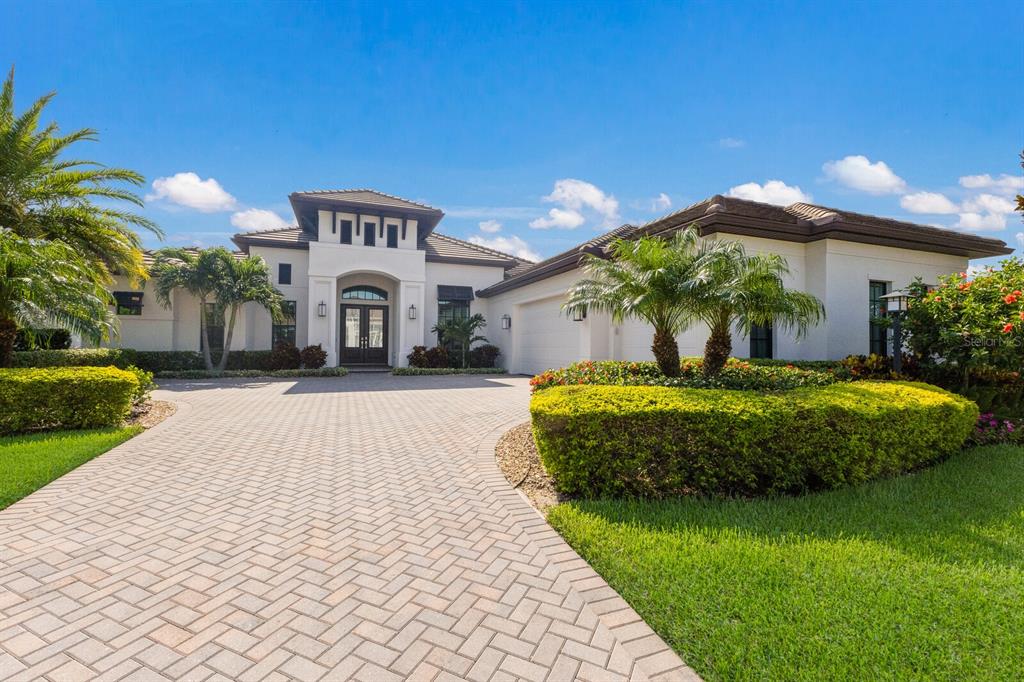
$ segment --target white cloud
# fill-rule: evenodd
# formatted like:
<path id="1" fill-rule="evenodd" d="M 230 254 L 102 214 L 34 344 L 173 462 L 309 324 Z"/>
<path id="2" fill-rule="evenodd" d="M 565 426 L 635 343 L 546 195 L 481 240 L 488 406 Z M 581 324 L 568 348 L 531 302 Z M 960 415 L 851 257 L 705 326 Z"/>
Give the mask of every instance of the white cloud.
<path id="1" fill-rule="evenodd" d="M 952 214 L 958 212 L 957 205 L 941 193 L 922 191 L 902 196 L 900 200 L 900 206 L 911 213 L 926 214 Z"/>
<path id="2" fill-rule="evenodd" d="M 729 189 L 727 196 L 760 202 L 781 205 L 787 205 L 798 202 L 812 202 L 812 197 L 808 194 L 804 193 L 799 186 L 790 186 L 779 180 L 769 180 L 763 185 L 753 182 L 742 184 Z"/>
<path id="3" fill-rule="evenodd" d="M 491 219 L 493 220 L 486 220 L 479 223 L 479 228 L 482 232 L 489 233 L 496 233 L 501 231 L 502 225 L 499 221 Z"/>
<path id="4" fill-rule="evenodd" d="M 1011 195 L 1017 192 L 1024 191 L 1024 177 L 1005 174 L 1001 174 L 998 178 L 994 178 L 989 174 L 981 174 L 979 175 L 973 175 L 963 176 L 959 178 L 960 185 L 968 189 L 987 189 L 1005 194 Z"/>
<path id="5" fill-rule="evenodd" d="M 532 261 L 537 261 L 541 260 L 540 255 L 529 247 L 528 243 L 519 237 L 514 235 L 508 236 L 500 236 L 492 238 L 487 238 L 479 236 L 473 236 L 469 238 L 469 241 L 474 244 L 513 255 L 520 258 Z"/>
<path id="6" fill-rule="evenodd" d="M 145 196 L 148 201 L 161 200 L 207 213 L 232 210 L 238 205 L 236 199 L 230 194 L 213 178 L 202 180 L 195 172 L 181 172 L 172 176 L 158 178 L 152 182 L 154 193 Z"/>
<path id="7" fill-rule="evenodd" d="M 662 210 L 666 210 L 672 206 L 672 202 L 670 197 L 666 193 L 662 192 L 652 201 L 652 210 L 657 211 Z"/>
<path id="8" fill-rule="evenodd" d="M 724 137 L 719 140 L 719 147 L 727 149 L 734 149 L 743 147 L 747 144 L 744 140 L 731 137 Z"/>
<path id="9" fill-rule="evenodd" d="M 530 227 L 536 229 L 547 229 L 551 228 L 570 229 L 574 229 L 585 223 L 585 218 L 578 210 L 553 208 L 548 211 L 548 218 L 537 218 L 529 223 Z"/>
<path id="10" fill-rule="evenodd" d="M 1018 246 L 1018 249 L 1024 250 L 1024 232 L 1019 232 L 1016 235 L 1015 234 Z"/>
<path id="11" fill-rule="evenodd" d="M 894 173 L 887 164 L 881 161 L 873 163 L 866 157 L 862 155 L 852 155 L 839 160 L 828 161 L 822 167 L 827 177 L 851 188 L 875 194 L 903 193 L 906 189 L 906 182 Z"/>
<path id="12" fill-rule="evenodd" d="M 277 229 L 287 227 L 291 224 L 273 211 L 253 208 L 234 213 L 231 217 L 230 221 L 232 225 L 244 230 L 260 230 Z"/>
<path id="13" fill-rule="evenodd" d="M 554 210 L 548 213 L 552 220 L 560 221 L 566 224 L 575 222 L 575 218 L 570 216 L 572 212 L 581 217 L 584 209 L 595 212 L 603 218 L 604 224 L 618 219 L 619 202 L 614 196 L 607 194 L 592 183 L 572 178 L 556 180 L 552 193 L 542 198 L 547 202 L 560 204 L 563 210 L 557 218 Z M 577 227 L 581 221 L 571 227 Z M 557 225 L 545 225 L 551 227 Z"/>
<path id="14" fill-rule="evenodd" d="M 993 213 L 964 212 L 959 214 L 959 220 L 955 227 L 962 229 L 973 231 L 981 231 L 986 230 L 996 231 L 1004 229 L 1006 225 L 1006 216 L 1001 214 Z"/>
<path id="15" fill-rule="evenodd" d="M 969 212 L 985 212 L 1001 214 L 1008 214 L 1013 212 L 1015 208 L 1015 203 L 1006 198 L 986 193 L 984 193 L 963 201 L 963 210 Z"/>

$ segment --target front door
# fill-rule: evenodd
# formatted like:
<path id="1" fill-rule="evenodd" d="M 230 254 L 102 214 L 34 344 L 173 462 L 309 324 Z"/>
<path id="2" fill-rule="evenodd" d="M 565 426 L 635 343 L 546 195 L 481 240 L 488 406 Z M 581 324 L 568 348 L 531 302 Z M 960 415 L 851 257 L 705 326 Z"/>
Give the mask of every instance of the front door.
<path id="1" fill-rule="evenodd" d="M 388 320 L 387 307 L 379 306 L 341 305 L 341 349 L 340 358 L 342 364 L 387 364 Z"/>

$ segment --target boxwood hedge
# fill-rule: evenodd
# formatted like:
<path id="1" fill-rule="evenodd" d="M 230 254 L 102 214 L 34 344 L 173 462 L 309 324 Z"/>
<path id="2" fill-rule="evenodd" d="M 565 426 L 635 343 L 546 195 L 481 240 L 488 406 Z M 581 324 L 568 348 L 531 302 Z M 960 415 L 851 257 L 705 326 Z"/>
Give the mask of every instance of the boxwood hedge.
<path id="1" fill-rule="evenodd" d="M 646 386 L 557 386 L 536 392 L 530 401 L 534 433 L 542 461 L 561 492 L 586 496 L 658 496 L 693 492 L 743 495 L 789 493 L 844 486 L 902 472 L 951 454 L 962 446 L 979 416 L 975 403 L 928 384 L 897 382 L 859 382 L 800 388 L 778 393 Z"/>
<path id="2" fill-rule="evenodd" d="M 38 369 L 0 369 L 0 435 L 40 429 L 72 429 L 114 426 L 121 424 L 128 415 L 134 397 L 139 389 L 139 381 L 134 373 L 113 367 L 63 367 Z"/>
<path id="3" fill-rule="evenodd" d="M 100 366 L 112 366 L 123 368 L 134 366 L 154 373 L 173 372 L 182 372 L 205 369 L 204 361 L 201 353 L 194 351 L 143 351 L 127 348 L 79 348 L 62 350 L 39 350 L 18 352 L 14 353 L 14 366 L 19 367 Z M 227 370 L 275 370 L 271 350 L 234 350 L 229 353 Z M 215 352 L 214 361 L 218 359 Z"/>

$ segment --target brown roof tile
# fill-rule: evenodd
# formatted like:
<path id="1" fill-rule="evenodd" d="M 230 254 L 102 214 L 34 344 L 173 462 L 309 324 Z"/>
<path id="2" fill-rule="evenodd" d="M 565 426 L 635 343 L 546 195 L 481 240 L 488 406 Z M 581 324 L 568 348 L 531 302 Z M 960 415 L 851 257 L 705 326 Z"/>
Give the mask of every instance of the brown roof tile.
<path id="1" fill-rule="evenodd" d="M 409 200 L 372 189 L 355 189 L 319 190 L 293 192 L 290 196 L 294 198 L 322 199 L 371 205 L 381 207 L 399 208 L 408 210 L 429 211 L 443 214 L 441 210 L 425 204 Z"/>

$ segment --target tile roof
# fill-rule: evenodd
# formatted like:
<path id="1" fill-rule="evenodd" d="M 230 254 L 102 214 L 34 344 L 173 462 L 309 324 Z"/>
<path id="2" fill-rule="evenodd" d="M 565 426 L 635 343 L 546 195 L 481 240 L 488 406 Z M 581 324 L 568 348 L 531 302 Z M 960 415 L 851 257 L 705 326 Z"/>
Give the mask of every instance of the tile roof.
<path id="1" fill-rule="evenodd" d="M 235 234 L 231 240 L 242 249 L 247 250 L 249 245 L 278 246 L 306 248 L 310 241 L 316 241 L 309 233 L 296 226 L 246 232 Z"/>
<path id="2" fill-rule="evenodd" d="M 356 189 L 317 190 L 294 192 L 289 197 L 308 199 L 321 199 L 357 203 L 377 206 L 420 211 L 429 211 L 443 215 L 443 212 L 436 208 L 422 203 L 412 201 L 372 189 L 364 188 Z"/>
<path id="3" fill-rule="evenodd" d="M 504 265 L 507 269 L 515 268 L 530 264 L 530 262 L 506 253 L 446 235 L 434 232 L 427 236 L 421 243 L 428 261 L 444 262 L 477 261 L 492 262 L 496 265 Z"/>

